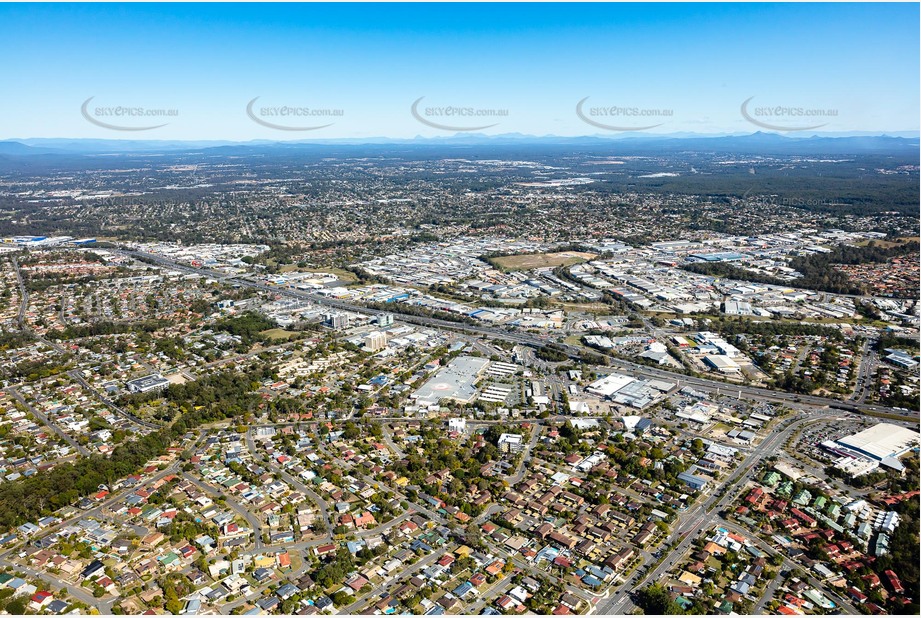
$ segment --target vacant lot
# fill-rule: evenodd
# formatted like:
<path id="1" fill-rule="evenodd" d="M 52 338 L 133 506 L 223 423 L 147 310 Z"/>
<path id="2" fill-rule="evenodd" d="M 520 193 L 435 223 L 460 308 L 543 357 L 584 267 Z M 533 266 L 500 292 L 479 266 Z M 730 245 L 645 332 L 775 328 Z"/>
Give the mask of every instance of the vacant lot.
<path id="1" fill-rule="evenodd" d="M 259 333 L 262 336 L 274 341 L 286 340 L 298 333 L 295 331 L 288 331 L 281 328 L 276 328 L 263 331 Z"/>
<path id="2" fill-rule="evenodd" d="M 915 242 L 919 241 L 919 237 L 914 236 L 912 237 L 900 237 L 893 240 L 880 240 L 882 239 L 865 240 L 854 243 L 858 246 L 867 246 L 872 243 L 884 248 L 888 248 L 909 242 L 915 241 Z"/>
<path id="3" fill-rule="evenodd" d="M 528 270 L 536 268 L 548 267 L 569 266 L 592 259 L 597 255 L 592 253 L 568 251 L 553 253 L 514 255 L 492 258 L 494 262 L 504 269 L 509 270 Z"/>

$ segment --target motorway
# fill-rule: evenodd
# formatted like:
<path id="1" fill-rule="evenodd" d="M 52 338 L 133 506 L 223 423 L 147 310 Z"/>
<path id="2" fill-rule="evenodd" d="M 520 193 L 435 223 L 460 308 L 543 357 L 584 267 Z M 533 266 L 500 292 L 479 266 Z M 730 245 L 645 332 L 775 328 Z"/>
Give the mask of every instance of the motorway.
<path id="1" fill-rule="evenodd" d="M 830 407 L 855 412 L 868 411 L 895 415 L 915 419 L 919 418 L 918 411 L 908 411 L 877 405 L 865 405 L 841 400 L 810 395 L 800 395 L 763 388 L 733 384 L 712 379 L 686 375 L 613 358 L 607 357 L 613 367 L 629 372 L 634 376 L 675 381 L 683 385 L 706 391 L 736 392 L 749 399 L 804 405 L 815 407 Z M 473 325 L 428 317 L 399 314 L 399 321 L 497 339 L 534 348 L 540 348 L 547 344 L 548 340 L 529 334 L 511 331 L 504 328 Z M 227 282 L 264 291 L 273 294 L 310 301 L 316 304 L 350 312 L 377 315 L 379 311 L 361 305 L 293 289 L 267 285 L 243 277 L 227 279 Z M 181 264 L 157 255 L 129 250 L 118 250 L 121 254 L 150 261 L 166 268 L 212 278 L 222 277 L 222 273 Z M 579 346 L 559 344 L 561 349 L 575 358 L 581 358 L 585 350 Z"/>
<path id="2" fill-rule="evenodd" d="M 873 384 L 871 384 L 871 378 L 878 362 L 878 357 L 876 351 L 871 350 L 871 342 L 868 338 L 864 343 L 860 356 L 861 360 L 858 371 L 857 378 L 857 385 L 854 392 L 851 397 L 850 400 L 860 404 L 864 403 L 868 395 L 872 393 Z"/>
<path id="3" fill-rule="evenodd" d="M 716 518 L 712 511 L 718 511 L 735 499 L 738 487 L 748 480 L 756 465 L 763 459 L 775 453 L 798 426 L 811 421 L 809 417 L 787 422 L 782 430 L 775 432 L 748 453 L 742 463 L 721 484 L 722 492 L 709 495 L 704 502 L 681 516 L 668 540 L 669 544 L 679 541 L 669 552 L 670 556 L 650 572 L 639 582 L 631 586 L 631 590 L 639 589 L 651 582 L 661 580 L 664 575 L 685 552 L 701 530 L 711 525 Z M 835 409 L 855 412 L 868 411 L 902 416 L 907 420 L 918 419 L 918 413 L 881 406 L 808 395 L 800 395 L 750 386 L 732 384 L 706 378 L 685 375 L 609 357 L 608 362 L 614 367 L 634 376 L 666 380 L 707 392 L 736 393 L 745 399 L 785 403 L 813 409 L 814 416 L 828 417 Z M 538 349 L 547 344 L 546 339 L 501 328 L 463 324 L 435 318 L 400 314 L 400 321 L 428 327 L 438 328 L 497 339 Z M 363 306 L 292 289 L 266 285 L 243 278 L 234 278 L 227 281 L 275 294 L 297 298 L 344 311 L 372 314 L 379 312 Z M 597 614 L 627 614 L 633 608 L 630 596 L 619 592 L 625 587 L 625 583 L 616 589 L 612 588 L 607 599 L 597 606 Z M 189 267 L 155 255 L 132 252 L 124 252 L 135 257 L 142 257 L 165 267 L 215 278 L 220 275 L 209 270 Z M 560 344 L 561 349 L 574 358 L 579 358 L 585 351 L 579 346 Z M 521 564 L 522 569 L 531 570 L 531 565 Z"/>

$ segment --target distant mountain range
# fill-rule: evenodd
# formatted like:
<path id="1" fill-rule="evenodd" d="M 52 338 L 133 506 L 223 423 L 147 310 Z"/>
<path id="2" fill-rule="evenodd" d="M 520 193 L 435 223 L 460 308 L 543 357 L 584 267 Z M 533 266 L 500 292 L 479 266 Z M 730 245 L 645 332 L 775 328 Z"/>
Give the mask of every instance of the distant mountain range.
<path id="1" fill-rule="evenodd" d="M 464 133 L 445 137 L 400 139 L 382 138 L 322 139 L 298 141 L 253 140 L 248 142 L 218 141 L 76 139 L 36 138 L 0 141 L 0 157 L 24 157 L 43 155 L 87 156 L 193 152 L 234 155 L 259 153 L 290 153 L 298 150 L 311 151 L 333 147 L 358 148 L 364 146 L 379 152 L 387 146 L 406 147 L 507 147 L 550 147 L 601 149 L 608 150 L 613 154 L 648 154 L 698 151 L 749 154 L 806 155 L 889 154 L 908 154 L 919 151 L 919 137 L 917 133 L 836 135 L 832 134 L 818 134 L 807 136 L 787 136 L 774 133 L 757 132 L 752 134 L 730 135 L 708 135 L 681 133 L 664 135 L 640 134 L 569 137 L 514 134 L 491 135 Z"/>

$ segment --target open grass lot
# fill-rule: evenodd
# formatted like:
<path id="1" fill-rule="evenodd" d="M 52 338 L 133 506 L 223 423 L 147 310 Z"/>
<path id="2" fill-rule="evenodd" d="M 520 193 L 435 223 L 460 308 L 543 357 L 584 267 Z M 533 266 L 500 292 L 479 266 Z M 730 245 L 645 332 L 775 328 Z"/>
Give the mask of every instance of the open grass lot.
<path id="1" fill-rule="evenodd" d="M 288 331 L 281 328 L 275 328 L 259 332 L 261 335 L 275 341 L 285 340 L 298 333 L 292 331 Z"/>
<path id="2" fill-rule="evenodd" d="M 915 236 L 909 236 L 896 238 L 894 241 L 877 239 L 871 240 L 866 240 L 855 243 L 858 246 L 866 246 L 872 243 L 884 248 L 888 248 L 913 241 L 917 242 L 921 237 Z"/>
<path id="3" fill-rule="evenodd" d="M 317 268 L 318 272 L 330 273 L 336 276 L 341 281 L 348 283 L 353 283 L 357 281 L 357 276 L 352 272 L 344 269 L 332 267 Z"/>
<path id="4" fill-rule="evenodd" d="M 279 272 L 283 273 L 300 272 L 308 272 L 329 273 L 334 275 L 341 281 L 345 282 L 346 284 L 356 282 L 358 277 L 350 271 L 344 269 L 331 267 L 302 268 L 294 264 L 286 264 L 279 267 Z"/>
<path id="5" fill-rule="evenodd" d="M 528 270 L 536 268 L 566 266 L 570 266 L 595 258 L 596 254 L 584 252 L 567 251 L 552 253 L 515 255 L 493 258 L 494 262 L 502 268 L 509 270 Z"/>
<path id="6" fill-rule="evenodd" d="M 600 314 L 609 314 L 611 311 L 611 306 L 598 302 L 586 302 L 582 303 L 570 302 L 559 302 L 558 305 L 569 311 L 596 312 Z"/>

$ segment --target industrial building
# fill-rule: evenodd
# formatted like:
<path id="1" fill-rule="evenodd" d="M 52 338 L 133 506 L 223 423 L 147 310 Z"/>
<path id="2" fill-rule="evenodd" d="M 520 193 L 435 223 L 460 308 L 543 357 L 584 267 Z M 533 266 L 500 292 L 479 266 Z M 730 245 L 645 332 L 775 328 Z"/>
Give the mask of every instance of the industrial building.
<path id="1" fill-rule="evenodd" d="M 653 403 L 659 394 L 658 389 L 651 388 L 650 383 L 617 373 L 612 373 L 588 385 L 587 392 L 610 400 L 617 404 L 629 406 L 638 409 L 642 409 Z M 657 381 L 657 385 L 663 384 Z"/>
<path id="2" fill-rule="evenodd" d="M 740 371 L 740 366 L 730 357 L 723 355 L 708 355 L 703 358 L 706 365 L 724 374 L 738 374 Z"/>
<path id="3" fill-rule="evenodd" d="M 609 397 L 635 380 L 631 377 L 616 373 L 612 373 L 588 385 L 586 390 L 590 393 L 603 397 Z"/>

